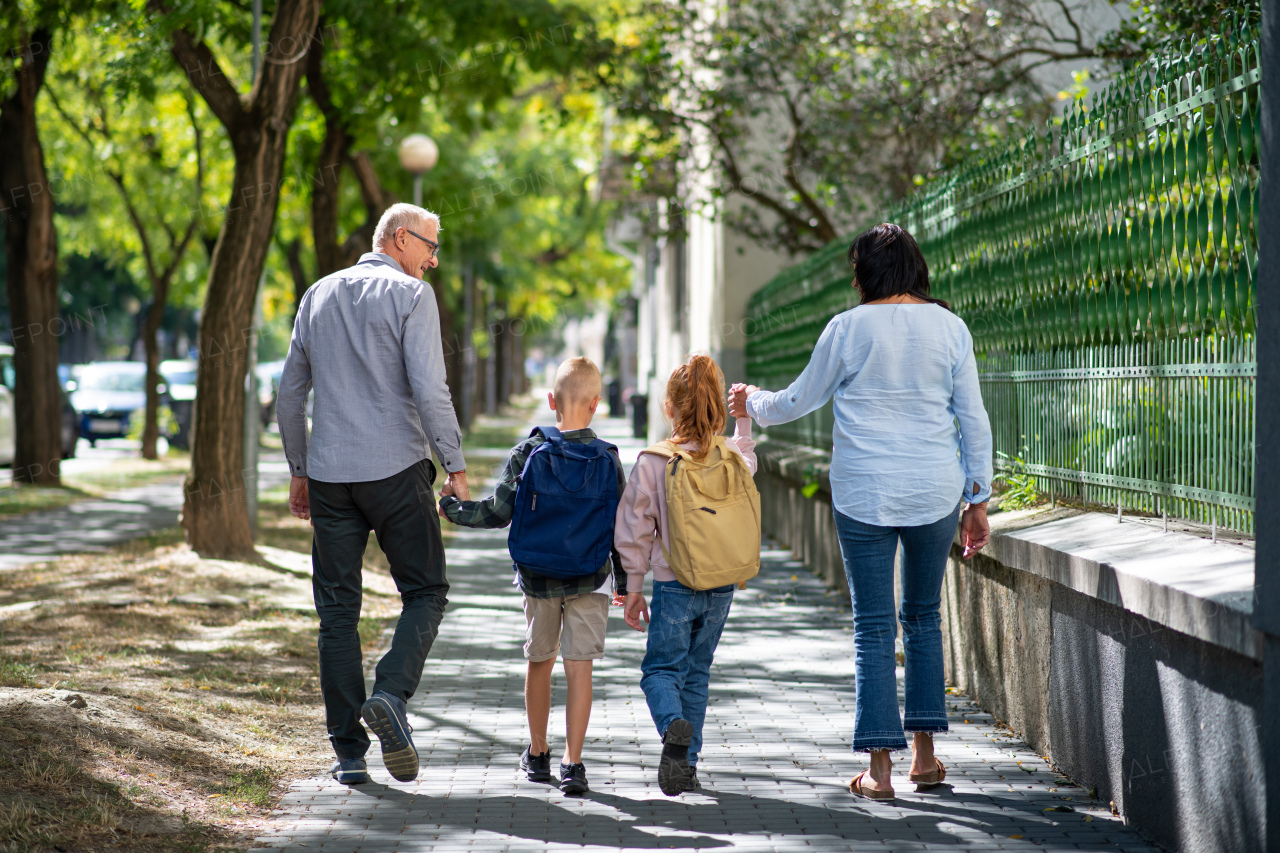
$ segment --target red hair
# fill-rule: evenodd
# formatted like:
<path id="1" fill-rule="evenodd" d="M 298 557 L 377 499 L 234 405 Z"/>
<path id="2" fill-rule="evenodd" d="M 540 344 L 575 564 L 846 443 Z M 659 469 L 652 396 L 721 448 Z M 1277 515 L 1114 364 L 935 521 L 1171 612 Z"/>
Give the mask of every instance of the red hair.
<path id="1" fill-rule="evenodd" d="M 707 355 L 695 355 L 685 364 L 673 371 L 666 390 L 666 401 L 670 407 L 672 420 L 672 440 L 678 443 L 695 442 L 699 449 L 693 455 L 700 458 L 708 452 L 714 437 L 723 431 L 727 422 L 727 409 L 723 376 L 716 362 Z"/>

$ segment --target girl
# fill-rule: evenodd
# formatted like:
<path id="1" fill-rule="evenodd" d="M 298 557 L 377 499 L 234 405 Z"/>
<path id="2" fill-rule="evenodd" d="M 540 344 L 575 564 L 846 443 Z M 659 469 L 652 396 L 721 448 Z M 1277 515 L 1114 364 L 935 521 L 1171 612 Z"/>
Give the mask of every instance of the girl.
<path id="1" fill-rule="evenodd" d="M 641 683 L 652 717 L 664 744 L 659 766 L 659 787 L 669 797 L 700 787 L 695 773 L 708 699 L 710 667 L 732 601 L 734 585 L 697 591 L 679 582 L 663 554 L 672 552 L 665 482 L 665 456 L 646 452 L 638 458 L 618 507 L 614 542 L 627 575 L 626 623 L 638 631 L 650 627 Z M 739 453 L 752 476 L 757 469 L 749 417 L 737 419 L 733 438 L 721 437 L 728 416 L 721 370 L 711 358 L 701 354 L 675 370 L 669 380 L 663 407 L 672 429 L 670 441 L 694 459 L 704 459 L 715 444 L 724 452 Z M 652 610 L 647 606 L 643 592 L 644 576 L 653 567 Z"/>

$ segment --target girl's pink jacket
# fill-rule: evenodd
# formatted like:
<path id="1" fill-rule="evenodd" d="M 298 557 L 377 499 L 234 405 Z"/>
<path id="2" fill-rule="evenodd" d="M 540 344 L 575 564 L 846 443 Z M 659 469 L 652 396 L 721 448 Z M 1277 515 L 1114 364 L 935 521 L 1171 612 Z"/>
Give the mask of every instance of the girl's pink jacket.
<path id="1" fill-rule="evenodd" d="M 617 510 L 614 543 L 627 573 L 627 592 L 643 592 L 644 577 L 651 567 L 656 581 L 671 581 L 676 579 L 663 556 L 657 535 L 661 531 L 663 545 L 670 551 L 667 516 L 664 471 L 666 459 L 650 454 L 641 454 L 634 466 Z M 728 445 L 742 455 L 753 476 L 758 468 L 754 451 L 755 443 L 751 435 L 752 422 L 751 418 L 737 418 L 734 435 L 726 439 Z M 678 445 L 685 450 L 697 449 L 696 442 Z"/>

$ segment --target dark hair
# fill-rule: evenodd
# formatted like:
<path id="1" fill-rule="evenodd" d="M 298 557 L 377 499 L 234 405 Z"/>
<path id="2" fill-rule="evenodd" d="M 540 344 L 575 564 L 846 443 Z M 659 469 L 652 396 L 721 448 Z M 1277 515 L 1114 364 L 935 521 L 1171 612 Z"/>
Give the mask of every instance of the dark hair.
<path id="1" fill-rule="evenodd" d="M 929 296 L 929 276 L 927 264 L 914 238 L 905 229 L 890 223 L 882 223 L 867 230 L 854 239 L 848 252 L 849 263 L 854 267 L 855 278 L 864 303 L 898 295 L 906 294 L 949 309 L 947 302 Z"/>

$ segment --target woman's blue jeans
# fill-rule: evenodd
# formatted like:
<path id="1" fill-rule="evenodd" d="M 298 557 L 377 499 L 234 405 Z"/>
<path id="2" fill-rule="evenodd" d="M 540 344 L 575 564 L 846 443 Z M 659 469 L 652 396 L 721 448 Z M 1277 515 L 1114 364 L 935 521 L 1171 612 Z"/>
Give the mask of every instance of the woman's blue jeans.
<path id="1" fill-rule="evenodd" d="M 948 731 L 940 621 L 941 588 L 948 554 L 955 535 L 960 506 L 934 523 L 916 526 L 892 527 L 865 524 L 835 511 L 834 516 L 853 604 L 856 684 L 856 708 L 853 750 L 904 749 L 907 745 L 904 731 L 937 732 Z M 899 715 L 895 666 L 894 563 L 899 540 L 903 549 L 902 598 L 897 618 L 902 627 L 905 662 L 905 721 Z"/>
<path id="2" fill-rule="evenodd" d="M 641 687 L 660 736 L 675 719 L 685 719 L 693 725 L 693 736 L 688 752 L 688 763 L 695 766 L 702 742 L 702 734 L 708 701 L 711 663 L 732 603 L 734 585 L 707 590 L 694 590 L 674 581 L 654 581 L 646 652 L 641 665 L 642 672 Z"/>

